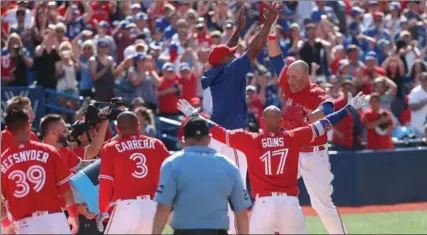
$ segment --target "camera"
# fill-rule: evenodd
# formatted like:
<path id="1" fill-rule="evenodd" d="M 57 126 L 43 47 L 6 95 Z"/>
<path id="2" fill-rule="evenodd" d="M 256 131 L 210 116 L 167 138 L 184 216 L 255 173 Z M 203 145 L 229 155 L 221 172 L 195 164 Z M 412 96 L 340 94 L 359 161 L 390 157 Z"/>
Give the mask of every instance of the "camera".
<path id="1" fill-rule="evenodd" d="M 116 98 L 111 98 L 109 102 L 95 102 L 94 104 L 90 104 L 83 112 L 85 119 L 84 121 L 78 120 L 71 126 L 71 130 L 68 136 L 68 141 L 76 141 L 77 137 L 87 132 L 91 128 L 95 127 L 99 123 L 105 120 L 116 120 L 118 115 L 122 112 L 119 108 L 126 105 L 121 97 L 114 97 Z M 101 109 L 106 108 L 104 107 L 108 107 L 111 111 L 108 115 L 103 116 L 99 114 Z"/>

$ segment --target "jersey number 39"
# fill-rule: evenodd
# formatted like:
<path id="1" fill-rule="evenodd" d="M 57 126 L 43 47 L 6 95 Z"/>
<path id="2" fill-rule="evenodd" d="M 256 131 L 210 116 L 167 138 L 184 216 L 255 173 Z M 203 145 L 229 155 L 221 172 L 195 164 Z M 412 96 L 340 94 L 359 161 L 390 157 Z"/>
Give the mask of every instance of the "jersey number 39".
<path id="1" fill-rule="evenodd" d="M 32 187 L 35 192 L 40 192 L 42 189 L 46 181 L 46 174 L 44 168 L 38 165 L 34 165 L 29 168 L 26 172 L 19 170 L 14 170 L 8 175 L 8 179 L 15 181 L 16 185 L 16 189 L 13 195 L 17 198 L 22 198 L 26 196 L 30 191 L 31 187 L 29 183 L 31 183 Z"/>
<path id="2" fill-rule="evenodd" d="M 286 160 L 287 155 L 288 153 L 288 149 L 280 149 L 278 150 L 272 151 L 268 151 L 261 156 L 260 159 L 264 162 L 265 170 L 265 175 L 271 175 L 273 174 L 272 167 L 272 157 L 280 157 L 280 161 L 278 166 L 276 171 L 275 172 L 276 175 L 283 174 L 284 172 L 284 168 Z"/>

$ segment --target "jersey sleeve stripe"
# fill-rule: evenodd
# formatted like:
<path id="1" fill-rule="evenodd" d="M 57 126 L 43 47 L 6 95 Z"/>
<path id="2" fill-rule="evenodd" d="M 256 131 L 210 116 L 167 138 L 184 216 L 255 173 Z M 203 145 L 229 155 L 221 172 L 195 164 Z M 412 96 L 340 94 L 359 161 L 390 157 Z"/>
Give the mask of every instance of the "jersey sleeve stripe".
<path id="1" fill-rule="evenodd" d="M 228 147 L 232 147 L 230 146 L 229 135 L 229 130 L 227 130 L 226 133 L 226 144 Z"/>
<path id="2" fill-rule="evenodd" d="M 314 142 L 315 138 L 317 137 L 315 127 L 314 125 L 310 125 L 310 127 L 312 131 L 312 138 L 311 142 Z"/>
<path id="3" fill-rule="evenodd" d="M 74 171 L 75 171 L 81 166 L 82 162 L 81 158 L 77 165 L 73 167 L 69 170 Z"/>
<path id="4" fill-rule="evenodd" d="M 114 181 L 114 178 L 110 176 L 106 175 L 99 175 L 98 179 L 104 179 Z"/>
<path id="5" fill-rule="evenodd" d="M 72 174 L 71 174 L 64 179 L 58 182 L 56 185 L 59 186 L 64 184 L 67 183 L 72 176 Z"/>

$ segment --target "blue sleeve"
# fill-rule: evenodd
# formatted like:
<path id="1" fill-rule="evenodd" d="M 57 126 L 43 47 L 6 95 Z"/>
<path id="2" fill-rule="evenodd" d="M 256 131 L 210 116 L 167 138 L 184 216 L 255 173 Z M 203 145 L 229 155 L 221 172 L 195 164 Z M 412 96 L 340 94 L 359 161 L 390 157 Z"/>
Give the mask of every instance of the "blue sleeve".
<path id="1" fill-rule="evenodd" d="M 156 192 L 154 200 L 158 203 L 164 204 L 165 205 L 172 206 L 172 204 L 174 200 L 176 195 L 177 189 L 176 181 L 173 174 L 173 166 L 171 162 L 167 160 L 166 160 L 161 168 L 159 184 Z"/>
<path id="2" fill-rule="evenodd" d="M 250 197 L 247 191 L 244 187 L 242 178 L 239 171 L 238 171 L 236 167 L 233 168 L 235 168 L 235 172 L 234 176 L 235 180 L 235 183 L 233 188 L 229 199 L 230 205 L 233 210 L 237 212 L 243 210 L 248 209 L 252 204 Z"/>
<path id="3" fill-rule="evenodd" d="M 357 113 L 355 109 L 351 106 L 350 105 L 346 105 L 345 107 L 336 112 L 334 112 L 330 114 L 324 118 L 310 125 L 313 128 L 315 137 L 321 136 L 331 129 L 331 127 L 337 124 L 345 118 L 346 118 L 349 113 L 348 109 L 352 115 L 357 115 Z"/>
<path id="4" fill-rule="evenodd" d="M 321 109 L 322 109 L 325 116 L 326 116 L 334 112 L 334 106 L 333 102 L 326 102 L 321 105 Z"/>
<path id="5" fill-rule="evenodd" d="M 227 65 L 226 64 L 224 73 L 226 74 L 230 74 L 231 78 L 236 78 L 245 79 L 248 72 L 250 72 L 251 68 L 251 63 L 247 54 L 248 53 L 244 53 L 242 56 L 235 59 Z M 224 77 L 226 76 L 221 76 Z"/>
<path id="6" fill-rule="evenodd" d="M 285 65 L 284 60 L 281 54 L 277 56 L 273 57 L 270 57 L 270 61 L 274 70 L 276 74 L 277 75 L 279 76 L 281 72 Z"/>

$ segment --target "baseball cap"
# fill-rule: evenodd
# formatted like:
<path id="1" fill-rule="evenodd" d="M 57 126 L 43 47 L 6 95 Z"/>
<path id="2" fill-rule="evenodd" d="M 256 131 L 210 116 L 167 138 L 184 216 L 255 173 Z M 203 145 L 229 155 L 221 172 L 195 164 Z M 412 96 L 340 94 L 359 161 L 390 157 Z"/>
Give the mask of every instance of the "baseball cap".
<path id="1" fill-rule="evenodd" d="M 211 66 L 215 67 L 219 65 L 220 65 L 222 59 L 227 56 L 233 55 L 237 49 L 237 46 L 231 48 L 223 44 L 221 44 L 213 48 L 213 49 L 209 55 L 208 61 Z"/>
<path id="2" fill-rule="evenodd" d="M 162 70 L 165 71 L 174 71 L 174 65 L 172 63 L 168 62 L 166 63 L 162 66 Z"/>
<path id="3" fill-rule="evenodd" d="M 199 117 L 192 117 L 185 123 L 184 128 L 184 138 L 191 138 L 207 136 L 210 134 L 208 125 L 206 120 L 203 119 Z"/>
<path id="4" fill-rule="evenodd" d="M 184 70 L 190 71 L 190 65 L 187 63 L 185 62 L 180 64 L 180 69 L 179 67 L 180 71 L 186 71 Z"/>
<path id="5" fill-rule="evenodd" d="M 255 92 L 257 91 L 256 87 L 252 85 L 248 85 L 246 88 L 246 92 L 250 91 Z"/>
<path id="6" fill-rule="evenodd" d="M 105 47 L 108 46 L 108 42 L 104 39 L 99 39 L 99 42 L 98 40 L 97 45 L 101 47 Z"/>
<path id="7" fill-rule="evenodd" d="M 147 20 L 148 18 L 147 14 L 143 13 L 144 12 L 139 12 L 136 16 L 136 20 Z"/>
<path id="8" fill-rule="evenodd" d="M 390 6 L 390 10 L 400 10 L 401 6 L 399 2 L 391 2 Z"/>
<path id="9" fill-rule="evenodd" d="M 234 24 L 232 22 L 228 22 L 225 24 L 225 28 L 228 29 L 233 29 L 234 28 Z"/>
<path id="10" fill-rule="evenodd" d="M 141 9 L 141 5 L 139 3 L 135 3 L 131 5 L 131 9 Z"/>
<path id="11" fill-rule="evenodd" d="M 376 11 L 373 16 L 374 20 L 382 20 L 384 15 L 382 12 Z"/>
<path id="12" fill-rule="evenodd" d="M 365 11 L 361 8 L 357 6 L 355 6 L 351 8 L 351 16 L 355 17 L 357 14 L 363 14 L 364 12 Z"/>
<path id="13" fill-rule="evenodd" d="M 103 20 L 98 23 L 98 27 L 105 28 L 109 28 L 110 26 L 108 22 L 104 20 Z"/>
<path id="14" fill-rule="evenodd" d="M 374 51 L 370 51 L 366 54 L 365 59 L 366 60 L 372 60 L 372 59 L 376 60 L 377 58 L 376 52 Z"/>

